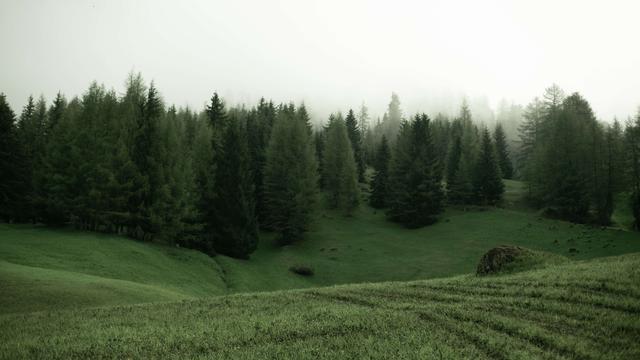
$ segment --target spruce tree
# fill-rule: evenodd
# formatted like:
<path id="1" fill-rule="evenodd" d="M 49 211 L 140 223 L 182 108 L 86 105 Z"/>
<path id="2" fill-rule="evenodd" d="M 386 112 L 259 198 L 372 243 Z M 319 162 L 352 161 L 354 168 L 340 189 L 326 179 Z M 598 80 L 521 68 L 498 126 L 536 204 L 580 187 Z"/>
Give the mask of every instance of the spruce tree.
<path id="1" fill-rule="evenodd" d="M 136 127 L 133 140 L 133 149 L 131 156 L 140 176 L 139 198 L 134 211 L 136 229 L 133 235 L 139 239 L 150 240 L 160 225 L 153 211 L 154 203 L 157 199 L 162 181 L 161 164 L 159 157 L 160 147 L 159 122 L 163 111 L 163 106 L 153 82 L 148 90 L 146 100 L 141 105 L 141 111 L 137 119 Z"/>
<path id="2" fill-rule="evenodd" d="M 214 223 L 212 227 L 214 231 L 213 239 L 216 252 L 239 258 L 247 258 L 256 249 L 258 241 L 258 227 L 255 209 L 254 185 L 250 167 L 250 161 L 246 136 L 238 120 L 232 116 L 229 120 L 221 140 L 220 148 L 216 163 L 216 172 L 214 206 L 215 210 Z"/>
<path id="3" fill-rule="evenodd" d="M 480 151 L 475 164 L 475 170 L 473 176 L 473 192 L 477 202 L 481 204 L 485 204 L 494 205 L 501 201 L 504 191 L 504 185 L 501 178 L 500 169 L 495 154 L 495 149 L 490 136 L 489 130 L 485 128 L 483 133 Z"/>
<path id="4" fill-rule="evenodd" d="M 313 210 L 317 201 L 317 186 L 318 182 L 316 158 L 312 140 L 308 131 L 307 125 L 294 116 L 290 111 L 280 110 L 274 125 L 267 150 L 264 187 L 268 218 L 266 220 L 270 228 L 279 233 L 279 240 L 281 244 L 288 244 L 301 239 L 311 223 Z"/>
<path id="5" fill-rule="evenodd" d="M 5 221 L 20 220 L 16 211 L 21 205 L 19 203 L 24 201 L 26 168 L 25 160 L 23 154 L 22 145 L 19 140 L 15 120 L 15 115 L 8 103 L 4 94 L 0 92 L 0 175 L 0 215 L 0 219 L 4 219 Z"/>
<path id="6" fill-rule="evenodd" d="M 359 182 L 364 182 L 365 180 L 364 176 L 365 168 L 364 158 L 362 148 L 362 134 L 353 110 L 350 109 L 345 119 L 346 129 L 347 127 L 347 132 L 351 145 L 354 158 L 357 168 L 357 174 Z"/>
<path id="7" fill-rule="evenodd" d="M 389 185 L 389 166 L 391 154 L 386 136 L 383 135 L 377 150 L 375 160 L 375 174 L 373 179 L 371 196 L 370 197 L 370 202 L 371 206 L 378 209 L 387 207 L 390 190 Z"/>
<path id="8" fill-rule="evenodd" d="M 461 140 L 459 136 L 453 140 L 453 144 L 449 152 L 447 164 L 447 182 L 446 186 L 447 192 L 447 201 L 451 204 L 468 204 L 472 201 L 473 195 L 473 191 L 469 173 L 467 172 L 468 166 L 466 158 L 463 158 Z"/>
<path id="9" fill-rule="evenodd" d="M 410 228 L 415 228 L 431 224 L 436 221 L 437 215 L 443 211 L 444 194 L 441 184 L 441 176 L 436 152 L 434 148 L 429 119 L 425 114 L 416 116 L 410 124 L 404 123 L 401 127 L 393 154 L 390 179 L 391 192 L 390 201 L 390 207 L 387 214 L 390 219 L 401 223 Z"/>
<path id="10" fill-rule="evenodd" d="M 640 108 L 634 121 L 629 121 L 629 122 L 625 130 L 625 148 L 627 167 L 627 173 L 630 185 L 630 204 L 634 221 L 633 227 L 637 230 L 640 230 Z"/>
<path id="11" fill-rule="evenodd" d="M 506 136 L 503 129 L 502 124 L 498 123 L 495 128 L 494 137 L 496 151 L 498 163 L 501 171 L 502 177 L 506 179 L 512 179 L 513 175 L 513 166 L 510 157 L 507 143 Z"/>
<path id="12" fill-rule="evenodd" d="M 326 147 L 323 156 L 323 179 L 329 207 L 343 210 L 347 215 L 351 215 L 358 205 L 359 201 L 359 192 L 357 180 L 357 171 L 351 144 L 349 139 L 345 122 L 340 114 L 331 116 L 328 124 L 326 138 Z"/>

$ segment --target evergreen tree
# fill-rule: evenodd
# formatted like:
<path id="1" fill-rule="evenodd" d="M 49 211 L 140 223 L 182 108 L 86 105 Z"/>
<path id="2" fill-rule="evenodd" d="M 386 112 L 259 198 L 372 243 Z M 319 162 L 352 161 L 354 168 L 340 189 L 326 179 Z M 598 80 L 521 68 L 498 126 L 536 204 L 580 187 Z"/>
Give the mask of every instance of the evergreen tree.
<path id="1" fill-rule="evenodd" d="M 512 179 L 513 175 L 513 167 L 507 146 L 506 137 L 502 126 L 499 122 L 496 126 L 494 134 L 494 138 L 497 157 L 498 162 L 503 178 L 508 179 Z"/>
<path id="2" fill-rule="evenodd" d="M 475 165 L 475 171 L 473 175 L 473 189 L 474 195 L 477 201 L 482 204 L 487 204 L 494 205 L 501 201 L 504 191 L 504 183 L 503 185 L 498 163 L 496 159 L 494 146 L 492 142 L 489 130 L 485 128 L 483 134 L 480 152 Z"/>
<path id="3" fill-rule="evenodd" d="M 357 174 L 359 182 L 364 182 L 364 178 L 365 166 L 363 153 L 362 148 L 362 134 L 355 116 L 354 112 L 350 109 L 345 119 L 346 129 L 347 127 L 347 132 L 351 145 L 354 158 L 357 168 Z"/>
<path id="4" fill-rule="evenodd" d="M 381 122 L 383 134 L 387 136 L 388 139 L 395 141 L 397 135 L 400 129 L 402 121 L 402 112 L 400 108 L 400 101 L 398 96 L 396 93 L 392 93 L 391 98 L 387 111 L 384 115 L 382 123 Z"/>
<path id="5" fill-rule="evenodd" d="M 324 184 L 328 197 L 328 203 L 330 208 L 337 208 L 343 210 L 347 215 L 351 215 L 358 205 L 359 201 L 359 192 L 357 180 L 357 171 L 351 144 L 349 139 L 346 125 L 340 114 L 331 116 L 328 124 L 326 138 L 326 146 L 323 159 L 323 176 Z"/>
<path id="6" fill-rule="evenodd" d="M 441 176 L 432 139 L 429 118 L 424 115 L 417 115 L 411 123 L 404 123 L 401 127 L 393 154 L 390 176 L 390 185 L 391 189 L 390 206 L 387 214 L 390 219 L 401 223 L 408 227 L 413 228 L 428 225 L 436 221 L 436 217 L 443 209 L 444 195 L 441 184 Z"/>
<path id="7" fill-rule="evenodd" d="M 301 238 L 310 225 L 317 196 L 317 167 L 313 143 L 309 134 L 307 125 L 298 119 L 289 112 L 280 110 L 275 122 L 267 150 L 264 185 L 265 196 L 268 217 L 266 221 L 271 229 L 279 233 L 281 244 L 288 244 Z"/>
<path id="8" fill-rule="evenodd" d="M 230 118 L 223 137 L 219 155 L 216 162 L 216 188 L 214 201 L 215 213 L 215 222 L 212 227 L 215 232 L 213 236 L 215 250 L 220 253 L 237 258 L 247 258 L 256 249 L 258 241 L 257 221 L 255 211 L 254 185 L 251 172 L 249 155 L 246 136 L 237 119 Z"/>
<path id="9" fill-rule="evenodd" d="M 16 210 L 21 206 L 20 203 L 24 201 L 25 190 L 25 178 L 26 174 L 25 161 L 23 154 L 22 145 L 19 140 L 15 120 L 15 115 L 8 103 L 4 94 L 0 94 L 0 175 L 0 214 L 0 218 L 7 221 L 18 220 L 22 220 Z"/>
<path id="10" fill-rule="evenodd" d="M 157 91 L 152 83 L 148 91 L 146 100 L 141 105 L 141 113 L 137 120 L 131 157 L 140 175 L 141 181 L 138 201 L 134 214 L 137 225 L 134 236 L 141 239 L 150 240 L 154 232 L 158 232 L 158 220 L 153 213 L 154 202 L 159 194 L 159 186 L 163 182 L 161 164 L 158 158 L 160 154 L 160 145 L 159 126 L 160 118 L 164 110 Z"/>
<path id="11" fill-rule="evenodd" d="M 634 220 L 634 227 L 636 230 L 640 230 L 640 109 L 639 109 L 634 122 L 629 121 L 629 122 L 625 130 L 625 148 L 626 158 L 628 165 L 627 167 L 631 193 L 630 198 L 630 203 Z"/>
<path id="12" fill-rule="evenodd" d="M 463 158 L 461 141 L 460 137 L 456 137 L 450 150 L 448 159 L 447 170 L 447 199 L 449 204 L 468 204 L 472 201 L 473 195 L 473 191 L 470 176 L 467 171 L 469 167 L 465 158 Z"/>
<path id="13" fill-rule="evenodd" d="M 390 191 L 389 186 L 389 166 L 391 154 L 386 136 L 383 136 L 377 150 L 375 160 L 375 174 L 373 180 L 370 202 L 371 206 L 375 208 L 386 208 L 388 204 L 388 199 Z"/>
<path id="14" fill-rule="evenodd" d="M 318 171 L 319 175 L 318 180 L 318 184 L 320 188 L 324 188 L 324 184 L 323 175 L 324 172 L 323 167 L 323 161 L 325 145 L 325 129 L 321 128 L 314 132 L 314 139 L 315 149 L 316 161 L 318 165 Z"/>

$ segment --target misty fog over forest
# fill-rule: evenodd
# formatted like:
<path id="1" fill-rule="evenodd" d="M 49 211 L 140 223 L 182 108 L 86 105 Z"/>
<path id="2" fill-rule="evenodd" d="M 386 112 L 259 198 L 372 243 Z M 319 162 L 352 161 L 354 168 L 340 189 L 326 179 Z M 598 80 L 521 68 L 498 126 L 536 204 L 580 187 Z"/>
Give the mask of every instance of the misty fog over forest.
<path id="1" fill-rule="evenodd" d="M 635 16 L 639 11 L 636 1 L 613 1 L 604 6 L 598 1 L 391 1 L 194 1 L 183 7 L 169 1 L 85 1 L 7 1 L 2 4 L 0 32 L 19 36 L 5 36 L 0 82 L 13 108 L 22 108 L 29 94 L 52 99 L 58 91 L 69 96 L 82 93 L 88 83 L 95 80 L 121 92 L 124 73 L 139 72 L 162 87 L 165 102 L 200 109 L 214 89 L 230 104 L 253 104 L 262 96 L 281 102 L 306 102 L 316 123 L 325 120 L 331 112 L 366 103 L 373 117 L 383 116 L 391 91 L 400 94 L 406 115 L 418 112 L 456 114 L 462 98 L 466 96 L 477 119 L 491 122 L 502 100 L 524 105 L 554 82 L 570 93 L 578 91 L 591 101 L 597 117 L 603 121 L 624 120 L 635 112 L 638 102 L 640 50 L 635 46 L 640 29 Z"/>
<path id="2" fill-rule="evenodd" d="M 0 339 L 0 359 L 185 359 L 640 359 L 640 51 L 637 1 L 516 1 L 488 0 L 367 1 L 221 0 L 208 1 L 0 0 Z"/>

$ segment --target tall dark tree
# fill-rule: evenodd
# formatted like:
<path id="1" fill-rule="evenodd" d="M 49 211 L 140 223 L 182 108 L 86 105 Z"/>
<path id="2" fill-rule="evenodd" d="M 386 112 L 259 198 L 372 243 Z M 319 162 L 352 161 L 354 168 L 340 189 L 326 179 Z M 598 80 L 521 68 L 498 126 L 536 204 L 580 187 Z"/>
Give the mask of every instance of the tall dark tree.
<path id="1" fill-rule="evenodd" d="M 505 133 L 503 129 L 502 124 L 498 123 L 496 126 L 494 133 L 494 138 L 497 158 L 498 162 L 501 172 L 503 178 L 508 179 L 513 179 L 513 167 L 509 152 Z"/>
<path id="2" fill-rule="evenodd" d="M 443 209 L 444 194 L 441 184 L 441 173 L 433 144 L 429 118 L 424 115 L 417 115 L 411 123 L 405 123 L 400 130 L 393 154 L 390 176 L 391 195 L 390 200 L 390 207 L 387 214 L 391 220 L 399 222 L 408 227 L 413 228 L 428 225 L 436 221 L 437 216 Z"/>
<path id="3" fill-rule="evenodd" d="M 475 170 L 473 176 L 473 189 L 474 195 L 477 201 L 482 204 L 487 204 L 494 205 L 501 201 L 504 191 L 504 186 L 495 153 L 495 149 L 488 129 L 484 128 L 480 151 L 475 164 Z"/>
<path id="4" fill-rule="evenodd" d="M 301 239 L 311 223 L 312 215 L 317 199 L 317 166 L 314 148 L 306 123 L 300 120 L 289 111 L 280 110 L 275 122 L 267 150 L 264 187 L 268 218 L 265 219 L 271 229 L 279 233 L 279 239 L 282 244 L 287 244 Z"/>
<path id="5" fill-rule="evenodd" d="M 256 198 L 256 212 L 259 219 L 266 219 L 266 207 L 263 187 L 264 179 L 264 168 L 266 161 L 266 151 L 276 114 L 275 108 L 272 102 L 268 102 L 261 98 L 257 107 L 248 113 L 246 121 L 246 130 L 254 182 Z"/>
<path id="6" fill-rule="evenodd" d="M 344 211 L 347 215 L 351 215 L 358 205 L 359 201 L 359 190 L 357 180 L 357 169 L 345 122 L 340 114 L 331 116 L 328 124 L 326 138 L 326 148 L 323 155 L 323 175 L 324 187 L 328 196 L 328 203 L 331 208 L 338 208 Z"/>
<path id="7" fill-rule="evenodd" d="M 634 227 L 636 230 L 640 230 L 640 109 L 639 109 L 634 122 L 630 121 L 625 130 L 625 146 L 626 158 L 628 165 L 628 176 L 630 184 L 631 195 L 630 196 L 630 203 L 634 220 Z"/>
<path id="8" fill-rule="evenodd" d="M 473 192 L 470 175 L 467 171 L 469 167 L 466 162 L 466 159 L 463 157 L 461 139 L 459 136 L 454 139 L 450 150 L 447 163 L 447 182 L 446 186 L 447 192 L 447 201 L 451 204 L 468 204 L 472 202 L 473 198 Z"/>
<path id="9" fill-rule="evenodd" d="M 216 188 L 214 200 L 215 214 L 213 228 L 214 232 L 213 237 L 216 252 L 239 258 L 247 258 L 256 249 L 258 241 L 258 226 L 255 211 L 254 185 L 250 165 L 250 161 L 246 136 L 237 119 L 230 118 L 225 130 L 216 163 Z"/>
<path id="10" fill-rule="evenodd" d="M 159 188 L 162 181 L 161 162 L 159 158 L 160 150 L 159 122 L 164 110 L 158 92 L 152 82 L 148 90 L 146 100 L 141 105 L 141 112 L 137 119 L 131 156 L 141 178 L 141 184 L 138 202 L 135 210 L 137 227 L 134 236 L 146 240 L 150 240 L 158 229 L 158 225 L 153 217 L 153 208 L 159 192 Z"/>
<path id="11" fill-rule="evenodd" d="M 362 148 L 362 134 L 360 129 L 354 112 L 350 109 L 345 119 L 346 129 L 347 127 L 347 132 L 351 145 L 354 158 L 357 168 L 357 174 L 359 182 L 364 182 L 365 179 L 364 176 L 365 169 L 364 156 Z"/>
<path id="12" fill-rule="evenodd" d="M 388 204 L 388 200 L 390 191 L 389 180 L 389 166 L 391 155 L 390 150 L 386 136 L 383 135 L 380 143 L 376 152 L 375 163 L 375 174 L 373 179 L 371 196 L 370 197 L 370 203 L 373 208 L 386 208 Z"/>
<path id="13" fill-rule="evenodd" d="M 15 115 L 8 103 L 4 94 L 0 94 L 0 175 L 0 214 L 0 218 L 6 221 L 21 220 L 16 211 L 24 199 L 25 191 L 25 180 L 26 172 L 25 161 L 22 150 L 22 145 L 18 138 L 15 120 Z"/>

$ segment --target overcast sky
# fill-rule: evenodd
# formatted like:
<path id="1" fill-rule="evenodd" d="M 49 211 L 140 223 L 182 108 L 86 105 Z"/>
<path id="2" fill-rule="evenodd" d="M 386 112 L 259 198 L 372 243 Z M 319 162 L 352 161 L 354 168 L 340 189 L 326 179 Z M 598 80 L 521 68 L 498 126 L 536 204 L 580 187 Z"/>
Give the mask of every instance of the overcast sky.
<path id="1" fill-rule="evenodd" d="M 609 120 L 614 116 L 624 119 L 635 113 L 640 101 L 640 1 L 540 1 L 340 1 L 270 0 L 196 1 L 0 0 L 0 87 L 18 114 L 29 94 L 43 95 L 50 100 L 59 89 L 69 97 L 83 93 L 93 79 L 121 93 L 127 73 L 139 70 L 147 81 L 154 80 L 166 102 L 200 109 L 215 89 L 231 103 L 254 102 L 260 95 L 279 101 L 305 101 L 316 117 L 324 117 L 327 112 L 359 106 L 364 100 L 374 114 L 383 113 L 392 91 L 399 93 L 405 112 L 428 111 L 461 97 L 486 98 L 494 107 L 502 97 L 524 105 L 555 81 L 567 92 L 579 91 L 588 99 L 600 119 Z"/>

